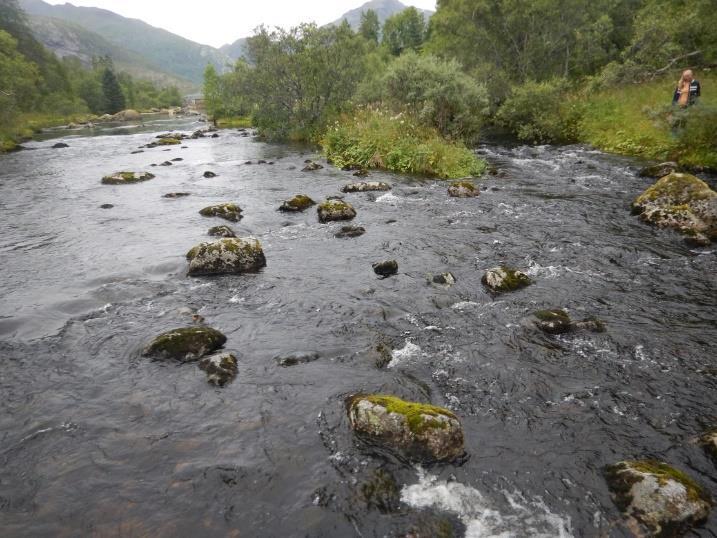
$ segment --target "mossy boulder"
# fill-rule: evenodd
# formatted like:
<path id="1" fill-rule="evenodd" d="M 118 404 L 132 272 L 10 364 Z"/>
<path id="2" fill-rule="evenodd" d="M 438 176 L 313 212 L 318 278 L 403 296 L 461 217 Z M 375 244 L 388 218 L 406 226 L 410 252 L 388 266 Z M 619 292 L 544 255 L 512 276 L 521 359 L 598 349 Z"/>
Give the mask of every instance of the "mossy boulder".
<path id="1" fill-rule="evenodd" d="M 341 189 L 343 193 L 370 192 L 371 191 L 387 191 L 391 190 L 391 186 L 386 183 L 382 182 L 371 181 L 369 182 L 359 182 L 346 185 Z"/>
<path id="2" fill-rule="evenodd" d="M 200 215 L 207 217 L 218 217 L 233 222 L 238 222 L 244 217 L 241 215 L 242 210 L 236 203 L 224 203 L 210 206 L 204 208 L 199 211 Z"/>
<path id="3" fill-rule="evenodd" d="M 234 354 L 228 353 L 214 355 L 201 359 L 199 363 L 199 368 L 203 370 L 207 375 L 207 380 L 210 384 L 221 387 L 232 381 L 237 376 L 238 370 L 237 360 Z"/>
<path id="4" fill-rule="evenodd" d="M 226 238 L 237 238 L 236 234 L 233 229 L 228 226 L 224 225 L 219 225 L 221 226 L 216 226 L 209 229 L 208 233 L 210 236 Z"/>
<path id="5" fill-rule="evenodd" d="M 487 270 L 482 278 L 482 283 L 492 291 L 499 293 L 513 291 L 527 286 L 532 283 L 531 279 L 524 273 L 518 270 L 505 266 L 501 266 Z"/>
<path id="6" fill-rule="evenodd" d="M 157 336 L 144 350 L 142 355 L 162 359 L 173 359 L 185 362 L 196 361 L 222 347 L 227 339 L 220 331 L 207 327 L 190 327 L 175 329 Z"/>
<path id="7" fill-rule="evenodd" d="M 398 270 L 398 262 L 395 260 L 387 260 L 379 262 L 373 264 L 372 267 L 375 273 L 380 276 L 386 278 L 393 275 L 397 274 Z"/>
<path id="8" fill-rule="evenodd" d="M 260 242 L 253 238 L 226 238 L 217 241 L 202 243 L 191 249 L 187 255 L 189 262 L 188 276 L 254 273 L 266 266 L 266 260 Z"/>
<path id="9" fill-rule="evenodd" d="M 661 178 L 668 175 L 678 171 L 680 166 L 675 162 L 664 162 L 661 163 L 645 167 L 640 170 L 639 175 L 642 177 L 657 178 Z"/>
<path id="10" fill-rule="evenodd" d="M 706 452 L 713 460 L 717 465 L 717 429 L 714 429 L 704 434 L 700 439 L 700 443 Z"/>
<path id="11" fill-rule="evenodd" d="M 400 457 L 411 462 L 421 462 L 425 463 L 454 460 L 464 453 L 464 435 L 462 425 L 456 416 L 447 409 L 427 404 L 405 401 L 394 396 L 378 395 L 358 395 L 347 399 L 347 407 L 350 424 L 355 433 L 362 438 L 390 450 Z"/>
<path id="12" fill-rule="evenodd" d="M 436 275 L 429 275 L 429 282 L 434 285 L 446 287 L 450 287 L 456 283 L 456 279 L 454 275 L 450 272 L 447 272 Z"/>
<path id="13" fill-rule="evenodd" d="M 305 162 L 306 166 L 301 170 L 305 172 L 314 171 L 316 171 L 324 168 L 321 164 L 309 160 Z"/>
<path id="14" fill-rule="evenodd" d="M 279 210 L 285 212 L 301 212 L 314 205 L 316 205 L 316 202 L 306 195 L 301 194 L 295 196 L 289 200 L 285 201 L 280 207 Z"/>
<path id="15" fill-rule="evenodd" d="M 172 199 L 180 198 L 190 196 L 191 193 L 185 192 L 171 192 L 173 193 L 168 193 L 164 195 L 163 194 L 163 198 Z"/>
<path id="16" fill-rule="evenodd" d="M 342 221 L 351 220 L 356 217 L 356 212 L 352 205 L 342 200 L 334 199 L 328 199 L 319 205 L 317 210 L 319 221 L 322 223 L 333 221 Z"/>
<path id="17" fill-rule="evenodd" d="M 627 519 L 628 525 L 636 535 L 654 536 L 663 538 L 680 536 L 706 520 L 711 508 L 711 501 L 706 491 L 684 473 L 662 462 L 649 460 L 619 462 L 606 468 L 606 479 L 616 505 Z"/>
<path id="18" fill-rule="evenodd" d="M 633 213 L 638 214 L 643 221 L 661 227 L 674 229 L 690 237 L 699 239 L 703 242 L 717 240 L 717 193 L 713 190 L 703 181 L 692 175 L 683 173 L 672 173 L 659 180 L 638 197 L 632 204 Z"/>
<path id="19" fill-rule="evenodd" d="M 534 313 L 533 318 L 534 324 L 541 330 L 549 334 L 561 334 L 569 332 L 572 328 L 572 322 L 567 312 L 562 309 L 549 309 L 547 310 L 541 310 Z"/>
<path id="20" fill-rule="evenodd" d="M 147 172 L 119 172 L 102 178 L 102 184 L 114 185 L 131 184 L 147 181 L 152 179 L 156 176 Z"/>
<path id="21" fill-rule="evenodd" d="M 114 115 L 113 119 L 117 121 L 141 121 L 142 117 L 138 111 L 131 109 L 126 109 Z"/>
<path id="22" fill-rule="evenodd" d="M 153 144 L 155 144 L 159 146 L 168 146 L 177 145 L 181 144 L 181 140 L 177 138 L 173 138 L 167 137 L 166 138 L 162 138 L 158 140 L 158 141 Z"/>
<path id="23" fill-rule="evenodd" d="M 456 181 L 451 184 L 448 188 L 448 192 L 449 196 L 453 197 L 462 198 L 474 197 L 479 196 L 480 192 L 471 181 Z"/>

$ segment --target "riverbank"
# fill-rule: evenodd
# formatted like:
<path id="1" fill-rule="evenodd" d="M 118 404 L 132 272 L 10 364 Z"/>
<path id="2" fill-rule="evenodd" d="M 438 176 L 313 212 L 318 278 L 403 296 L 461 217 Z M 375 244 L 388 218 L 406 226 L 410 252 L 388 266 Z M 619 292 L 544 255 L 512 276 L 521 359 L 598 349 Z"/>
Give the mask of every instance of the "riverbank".
<path id="1" fill-rule="evenodd" d="M 703 94 L 698 104 L 684 113 L 672 107 L 671 100 L 675 83 L 674 76 L 640 84 L 628 84 L 575 98 L 572 103 L 578 107 L 580 115 L 578 135 L 581 142 L 588 143 L 606 152 L 658 160 L 673 160 L 687 168 L 717 170 L 717 74 L 713 73 L 698 74 L 701 81 Z"/>
<path id="2" fill-rule="evenodd" d="M 20 114 L 11 124 L 0 126 L 0 153 L 10 152 L 16 150 L 22 143 L 33 139 L 36 134 L 40 133 L 43 129 L 57 127 L 74 123 L 80 124 L 92 121 L 98 117 L 87 113 L 64 115 L 60 115 L 37 113 Z"/>

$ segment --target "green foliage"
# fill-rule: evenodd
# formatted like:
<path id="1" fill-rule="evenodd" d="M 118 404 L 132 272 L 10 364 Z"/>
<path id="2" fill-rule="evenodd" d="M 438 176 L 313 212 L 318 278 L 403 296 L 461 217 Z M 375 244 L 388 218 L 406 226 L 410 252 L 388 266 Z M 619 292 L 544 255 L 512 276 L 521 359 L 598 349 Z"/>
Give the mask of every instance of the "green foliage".
<path id="1" fill-rule="evenodd" d="M 382 43 L 389 49 L 392 54 L 397 56 L 406 51 L 411 50 L 416 51 L 420 49 L 426 38 L 426 24 L 422 13 L 412 6 L 388 18 L 384 23 Z"/>
<path id="2" fill-rule="evenodd" d="M 367 40 L 377 44 L 381 33 L 381 24 L 377 13 L 373 9 L 369 9 L 361 13 L 361 20 L 359 30 L 359 34 Z"/>
<path id="3" fill-rule="evenodd" d="M 568 96 L 569 82 L 562 79 L 555 79 L 547 82 L 527 82 L 514 88 L 512 93 L 498 110 L 495 119 L 498 124 L 507 128 L 521 140 L 530 143 L 563 143 L 576 141 L 578 137 L 578 127 L 580 112 L 574 100 Z"/>
<path id="4" fill-rule="evenodd" d="M 385 112 L 363 108 L 350 115 L 345 115 L 327 130 L 321 143 L 327 156 L 339 167 L 349 166 L 364 168 L 380 168 L 403 173 L 409 173 L 449 179 L 481 175 L 485 169 L 485 162 L 477 158 L 474 153 L 460 143 L 447 141 L 434 129 L 420 125 L 405 115 L 392 116 Z"/>
<path id="5" fill-rule="evenodd" d="M 203 91 L 207 113 L 216 123 L 238 122 L 244 124 L 250 112 L 250 105 L 245 95 L 248 90 L 247 86 L 249 79 L 250 68 L 245 60 L 241 59 L 236 62 L 233 71 L 219 77 L 213 65 L 208 65 L 205 71 L 205 75 Z"/>
<path id="6" fill-rule="evenodd" d="M 0 30 L 0 125 L 8 125 L 20 111 L 33 105 L 38 96 L 37 88 L 40 78 L 38 70 L 36 65 L 26 60 L 17 49 L 17 41 L 7 32 Z"/>
<path id="7" fill-rule="evenodd" d="M 459 64 L 454 61 L 445 61 L 431 55 L 419 55 L 410 50 L 394 61 L 379 82 L 381 101 L 395 112 L 406 111 L 423 125 L 435 128 L 446 137 L 472 142 L 476 142 L 488 102 L 487 93 L 484 86 L 462 72 Z"/>
<path id="8" fill-rule="evenodd" d="M 266 137 L 277 138 L 310 139 L 318 136 L 329 117 L 348 109 L 356 86 L 363 78 L 366 72 L 365 61 L 367 42 L 361 37 L 355 34 L 347 24 L 336 27 L 319 28 L 315 25 L 305 24 L 287 31 L 279 29 L 271 32 L 263 28 L 253 37 L 248 40 L 248 52 L 251 68 L 242 68 L 243 87 L 254 106 L 253 118 L 255 124 Z"/>
<path id="9" fill-rule="evenodd" d="M 126 104 L 124 95 L 116 76 L 112 70 L 106 67 L 102 75 L 103 111 L 110 114 L 114 114 L 125 109 Z"/>

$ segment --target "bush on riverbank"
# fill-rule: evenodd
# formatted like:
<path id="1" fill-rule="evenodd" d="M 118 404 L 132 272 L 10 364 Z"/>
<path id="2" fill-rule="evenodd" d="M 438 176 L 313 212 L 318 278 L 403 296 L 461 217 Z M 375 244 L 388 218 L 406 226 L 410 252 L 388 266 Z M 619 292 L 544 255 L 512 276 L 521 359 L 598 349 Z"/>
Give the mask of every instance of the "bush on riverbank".
<path id="1" fill-rule="evenodd" d="M 327 156 L 337 167 L 378 168 L 404 173 L 419 174 L 448 179 L 481 175 L 487 165 L 462 143 L 446 141 L 437 130 L 420 125 L 406 114 L 401 114 L 394 116 L 382 111 L 363 109 L 352 115 L 345 115 L 328 129 L 322 140 L 322 145 Z"/>

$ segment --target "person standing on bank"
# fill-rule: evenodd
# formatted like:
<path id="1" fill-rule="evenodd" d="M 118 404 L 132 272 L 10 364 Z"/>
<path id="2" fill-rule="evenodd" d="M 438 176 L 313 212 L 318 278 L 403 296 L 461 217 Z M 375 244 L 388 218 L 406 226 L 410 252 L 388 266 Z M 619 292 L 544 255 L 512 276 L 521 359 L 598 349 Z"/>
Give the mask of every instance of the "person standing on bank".
<path id="1" fill-rule="evenodd" d="M 681 108 L 685 108 L 696 103 L 701 94 L 701 87 L 699 82 L 694 78 L 692 70 L 685 70 L 683 73 L 681 78 L 678 82 L 673 98 L 673 105 L 677 104 Z"/>

